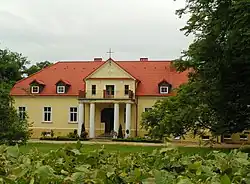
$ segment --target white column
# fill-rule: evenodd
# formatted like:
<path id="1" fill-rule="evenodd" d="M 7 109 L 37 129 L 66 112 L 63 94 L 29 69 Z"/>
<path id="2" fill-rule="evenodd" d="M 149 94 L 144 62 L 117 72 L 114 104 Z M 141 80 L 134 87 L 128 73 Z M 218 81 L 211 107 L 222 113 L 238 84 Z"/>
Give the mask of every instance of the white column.
<path id="1" fill-rule="evenodd" d="M 130 130 L 131 122 L 131 105 L 132 104 L 128 103 L 126 105 L 126 117 L 125 132 L 125 138 L 131 137 L 130 136 L 130 132 L 131 134 Z M 126 133 L 127 131 L 128 129 L 128 134 Z"/>
<path id="2" fill-rule="evenodd" d="M 90 119 L 89 138 L 94 138 L 95 136 L 95 105 L 96 104 L 92 103 L 90 105 L 90 116 L 89 120 Z"/>
<path id="3" fill-rule="evenodd" d="M 83 115 L 84 109 L 84 104 L 83 103 L 79 103 L 78 108 L 78 131 L 77 131 L 79 138 L 81 134 L 82 123 L 83 124 L 84 123 L 84 119 Z"/>
<path id="4" fill-rule="evenodd" d="M 119 122 L 119 104 L 115 103 L 117 104 L 114 104 L 114 130 L 117 134 L 118 136 Z M 116 136 L 113 137 L 116 138 Z"/>

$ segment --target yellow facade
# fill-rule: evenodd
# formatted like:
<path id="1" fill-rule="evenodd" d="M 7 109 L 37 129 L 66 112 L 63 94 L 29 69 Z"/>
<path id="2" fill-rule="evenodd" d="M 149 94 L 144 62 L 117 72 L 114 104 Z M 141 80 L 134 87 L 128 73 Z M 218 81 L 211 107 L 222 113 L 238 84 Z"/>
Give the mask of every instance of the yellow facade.
<path id="1" fill-rule="evenodd" d="M 119 124 L 121 124 L 125 135 L 125 118 L 126 104 L 131 104 L 131 115 L 130 136 L 144 136 L 145 131 L 141 129 L 140 120 L 141 122 L 141 113 L 145 111 L 145 108 L 151 108 L 158 98 L 154 97 L 137 98 L 135 94 L 137 82 L 135 78 L 122 69 L 114 62 L 107 62 L 93 73 L 85 79 L 86 89 L 86 94 L 84 98 L 80 98 L 77 96 L 32 96 L 34 95 L 26 96 L 13 96 L 16 108 L 22 107 L 26 107 L 29 123 L 33 123 L 31 128 L 33 132 L 32 138 L 40 138 L 43 131 L 49 131 L 53 130 L 56 136 L 61 136 L 78 129 L 78 122 L 69 122 L 70 116 L 70 107 L 77 107 L 79 110 L 79 103 L 84 103 L 84 112 L 77 112 L 83 114 L 83 120 L 87 132 L 89 132 L 90 126 L 90 104 L 95 104 L 95 136 L 97 137 L 103 135 L 105 131 L 105 123 L 101 121 L 101 113 L 104 108 L 114 108 L 114 104 L 119 104 Z M 105 90 L 106 85 L 115 85 L 114 94 L 113 98 L 104 98 L 103 94 L 103 90 Z M 52 107 L 52 118 L 51 122 L 44 122 L 44 107 Z M 133 96 L 126 95 L 124 87 L 125 85 L 129 85 L 129 90 L 133 92 Z M 92 95 L 92 85 L 96 85 L 96 94 Z"/>

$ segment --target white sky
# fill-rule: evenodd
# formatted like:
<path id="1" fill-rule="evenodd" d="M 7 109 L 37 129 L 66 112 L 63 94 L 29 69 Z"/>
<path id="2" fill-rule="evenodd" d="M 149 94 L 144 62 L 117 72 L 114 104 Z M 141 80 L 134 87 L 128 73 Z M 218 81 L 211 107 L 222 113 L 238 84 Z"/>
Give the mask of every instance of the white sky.
<path id="1" fill-rule="evenodd" d="M 184 36 L 184 32 L 179 31 L 185 24 L 187 19 L 179 19 L 174 11 L 185 6 L 185 0 L 81 0 L 0 0 L 0 48 L 8 48 L 14 51 L 22 53 L 33 63 L 46 60 L 52 61 L 65 60 L 91 60 L 95 57 L 101 57 L 108 59 L 107 51 L 111 48 L 115 52 L 112 57 L 116 60 L 137 60 L 141 57 L 148 57 L 151 59 L 174 59 L 180 56 L 182 50 L 187 49 L 192 39 Z"/>

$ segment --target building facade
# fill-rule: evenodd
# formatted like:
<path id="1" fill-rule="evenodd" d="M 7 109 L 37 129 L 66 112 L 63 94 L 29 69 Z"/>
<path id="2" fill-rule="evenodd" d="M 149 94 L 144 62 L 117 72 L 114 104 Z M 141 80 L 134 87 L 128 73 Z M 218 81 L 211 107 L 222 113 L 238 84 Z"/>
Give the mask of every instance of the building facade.
<path id="1" fill-rule="evenodd" d="M 11 94 L 15 101 L 15 105 L 21 117 L 27 114 L 29 123 L 32 123 L 33 138 L 37 138 L 41 137 L 41 133 L 53 130 L 57 136 L 64 135 L 77 129 L 79 134 L 81 129 L 83 122 L 88 133 L 89 138 L 93 138 L 101 136 L 109 136 L 118 131 L 121 124 L 125 137 L 143 136 L 147 133 L 141 126 L 141 114 L 151 108 L 156 101 L 174 95 L 173 89 L 186 82 L 187 82 L 187 72 L 177 73 L 171 63 L 171 61 L 150 61 L 146 58 L 141 58 L 137 61 L 115 61 L 111 58 L 104 62 L 101 58 L 95 58 L 94 61 L 82 61 L 58 62 L 16 83 L 12 89 Z"/>

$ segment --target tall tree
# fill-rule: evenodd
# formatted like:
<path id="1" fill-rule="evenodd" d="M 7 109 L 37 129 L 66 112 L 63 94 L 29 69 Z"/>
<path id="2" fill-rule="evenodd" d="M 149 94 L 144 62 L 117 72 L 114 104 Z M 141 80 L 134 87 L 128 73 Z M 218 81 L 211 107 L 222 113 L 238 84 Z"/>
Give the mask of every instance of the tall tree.
<path id="1" fill-rule="evenodd" d="M 9 93 L 11 88 L 16 81 L 21 79 L 23 74 L 26 69 L 25 65 L 29 63 L 25 57 L 20 54 L 6 49 L 2 50 L 0 48 L 0 106 L 0 143 L 8 143 L 10 144 L 14 142 L 19 141 L 26 142 L 29 136 L 28 124 L 24 114 L 22 118 L 20 118 L 16 110 L 13 105 L 13 101 Z"/>
<path id="2" fill-rule="evenodd" d="M 177 127 L 186 123 L 189 127 L 193 127 L 195 131 L 208 128 L 216 135 L 240 132 L 250 128 L 250 108 L 247 107 L 250 103 L 250 5 L 250 0 L 186 0 L 186 4 L 185 8 L 177 11 L 177 14 L 181 16 L 188 13 L 190 16 L 186 26 L 182 29 L 186 35 L 192 34 L 196 37 L 194 41 L 179 61 L 175 63 L 176 67 L 180 71 L 191 69 L 188 85 L 190 90 L 184 90 L 185 88 L 180 88 L 173 100 L 176 110 L 168 108 L 169 112 L 178 112 L 183 106 L 184 109 L 191 108 L 187 111 L 184 110 L 180 111 L 182 119 L 178 116 L 172 118 L 180 123 Z M 175 133 L 179 129 L 172 129 L 166 133 Z M 144 123 L 150 124 L 146 116 L 144 117 Z M 198 113 L 194 119 L 188 117 L 193 117 L 191 113 Z M 165 122 L 169 121 L 168 115 L 165 115 Z"/>
<path id="3" fill-rule="evenodd" d="M 33 65 L 27 69 L 26 69 L 25 73 L 29 76 L 32 74 L 33 74 L 41 70 L 42 69 L 47 67 L 53 64 L 54 63 L 52 63 L 48 61 L 43 61 L 45 62 L 39 62 L 34 65 Z"/>
<path id="4" fill-rule="evenodd" d="M 26 65 L 30 63 L 29 62 L 25 56 L 24 58 L 21 54 L 14 52 L 9 51 L 11 50 L 5 49 L 0 49 L 0 82 L 5 82 L 12 83 L 17 81 L 18 80 L 22 79 L 22 76 L 26 69 Z"/>

